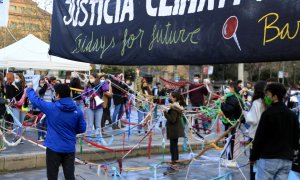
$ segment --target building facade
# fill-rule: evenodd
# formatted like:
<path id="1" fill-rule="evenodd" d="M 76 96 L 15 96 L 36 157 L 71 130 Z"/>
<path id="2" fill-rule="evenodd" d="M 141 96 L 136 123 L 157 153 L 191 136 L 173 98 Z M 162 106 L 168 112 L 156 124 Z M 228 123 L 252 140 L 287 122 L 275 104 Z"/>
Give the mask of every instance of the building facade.
<path id="1" fill-rule="evenodd" d="M 51 14 L 39 8 L 37 4 L 31 0 L 10 0 L 9 15 L 8 30 L 5 28 L 1 28 L 0 35 L 0 48 L 2 48 L 28 35 L 28 34 L 32 34 L 41 39 L 47 43 L 49 43 L 49 40 L 51 28 Z"/>

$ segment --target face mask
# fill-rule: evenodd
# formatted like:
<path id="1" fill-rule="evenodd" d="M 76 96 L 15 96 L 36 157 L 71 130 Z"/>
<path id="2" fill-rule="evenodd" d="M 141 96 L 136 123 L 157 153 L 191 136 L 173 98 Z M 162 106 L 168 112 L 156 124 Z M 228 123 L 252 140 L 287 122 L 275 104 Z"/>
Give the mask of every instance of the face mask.
<path id="1" fill-rule="evenodd" d="M 268 106 L 270 106 L 272 104 L 272 100 L 269 96 L 265 96 L 264 99 L 264 103 Z"/>
<path id="2" fill-rule="evenodd" d="M 225 94 L 230 93 L 230 89 L 228 88 L 225 89 Z"/>
<path id="3" fill-rule="evenodd" d="M 200 82 L 199 81 L 199 79 L 194 79 L 193 81 L 196 83 Z"/>
<path id="4" fill-rule="evenodd" d="M 19 83 L 21 81 L 19 79 L 15 79 L 15 83 Z"/>
<path id="5" fill-rule="evenodd" d="M 95 81 L 95 79 L 90 79 L 90 83 L 94 83 Z"/>
<path id="6" fill-rule="evenodd" d="M 7 81 L 7 77 L 5 77 L 4 79 L 5 83 Z"/>
<path id="7" fill-rule="evenodd" d="M 104 83 L 106 81 L 104 80 L 100 80 L 100 83 Z"/>

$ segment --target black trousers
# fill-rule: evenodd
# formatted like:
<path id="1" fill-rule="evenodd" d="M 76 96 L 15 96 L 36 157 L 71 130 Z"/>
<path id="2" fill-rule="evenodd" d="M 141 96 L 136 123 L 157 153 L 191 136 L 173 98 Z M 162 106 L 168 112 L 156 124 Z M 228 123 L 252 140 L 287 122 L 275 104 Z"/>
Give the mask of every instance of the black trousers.
<path id="1" fill-rule="evenodd" d="M 60 164 L 62 164 L 65 180 L 75 180 L 74 172 L 75 170 L 74 163 L 75 165 L 75 153 L 59 153 L 55 152 L 48 148 L 47 148 L 46 152 L 46 156 L 47 174 L 48 180 L 56 180 L 58 179 L 58 175 L 59 169 Z"/>
<path id="2" fill-rule="evenodd" d="M 174 139 L 170 139 L 170 147 L 171 159 L 172 161 L 176 161 L 179 160 L 179 156 L 178 145 L 178 138 Z"/>
<path id="3" fill-rule="evenodd" d="M 252 164 L 250 164 L 250 180 L 255 180 L 255 178 L 256 172 L 255 174 L 253 167 L 254 169 L 254 165 Z M 250 157 L 252 153 L 252 148 L 250 148 Z"/>
<path id="4" fill-rule="evenodd" d="M 230 141 L 230 148 L 231 154 L 228 158 L 228 160 L 232 160 L 233 159 L 234 149 L 235 138 L 236 128 L 235 128 L 231 130 L 231 133 L 232 137 Z M 228 124 L 224 124 L 225 128 L 225 131 L 227 131 L 231 126 L 229 123 Z M 228 136 L 229 135 L 225 136 L 228 137 Z"/>
<path id="5" fill-rule="evenodd" d="M 110 108 L 103 108 L 103 113 L 101 121 L 101 126 L 102 128 L 105 127 L 106 120 L 108 120 L 111 125 L 112 122 L 110 112 Z"/>
<path id="6" fill-rule="evenodd" d="M 198 111 L 196 110 L 199 109 L 200 106 L 203 106 L 203 103 L 197 103 L 199 104 L 192 103 L 192 108 L 193 106 L 192 110 L 194 111 Z M 198 132 L 200 131 L 199 122 L 198 120 L 200 119 L 196 118 L 194 120 L 195 126 Z M 206 130 L 205 127 L 203 127 L 204 131 Z"/>

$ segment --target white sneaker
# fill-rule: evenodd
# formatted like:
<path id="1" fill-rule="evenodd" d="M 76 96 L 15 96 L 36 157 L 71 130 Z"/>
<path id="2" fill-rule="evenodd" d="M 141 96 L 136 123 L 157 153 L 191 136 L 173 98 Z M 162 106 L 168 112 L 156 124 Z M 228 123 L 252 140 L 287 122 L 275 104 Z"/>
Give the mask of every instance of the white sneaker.
<path id="1" fill-rule="evenodd" d="M 238 166 L 237 162 L 234 160 L 230 160 L 221 158 L 220 161 L 220 165 L 224 167 L 233 168 L 237 168 Z"/>

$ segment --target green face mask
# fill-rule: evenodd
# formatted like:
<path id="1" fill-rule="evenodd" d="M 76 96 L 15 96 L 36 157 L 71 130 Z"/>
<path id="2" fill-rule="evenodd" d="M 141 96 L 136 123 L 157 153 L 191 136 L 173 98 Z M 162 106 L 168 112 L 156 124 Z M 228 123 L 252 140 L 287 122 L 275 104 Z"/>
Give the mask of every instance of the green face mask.
<path id="1" fill-rule="evenodd" d="M 270 106 L 272 104 L 272 100 L 269 96 L 265 96 L 264 99 L 264 103 L 268 106 Z"/>

